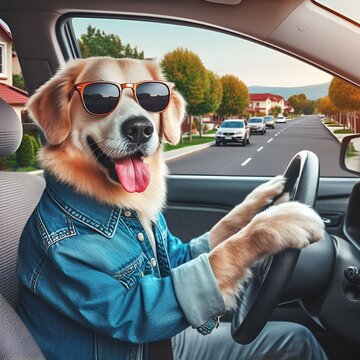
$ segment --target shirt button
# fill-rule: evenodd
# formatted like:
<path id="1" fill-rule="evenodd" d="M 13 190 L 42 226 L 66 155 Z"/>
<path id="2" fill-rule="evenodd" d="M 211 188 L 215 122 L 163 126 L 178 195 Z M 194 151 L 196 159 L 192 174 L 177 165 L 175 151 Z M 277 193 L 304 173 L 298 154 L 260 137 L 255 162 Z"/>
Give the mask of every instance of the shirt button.
<path id="1" fill-rule="evenodd" d="M 139 241 L 143 241 L 144 239 L 144 235 L 142 233 L 138 233 L 137 237 Z"/>
<path id="2" fill-rule="evenodd" d="M 149 261 L 151 261 L 151 264 L 153 268 L 155 268 L 157 264 L 156 260 L 157 259 L 153 258 Z"/>
<path id="3" fill-rule="evenodd" d="M 124 212 L 125 217 L 131 217 L 131 211 L 127 210 Z"/>

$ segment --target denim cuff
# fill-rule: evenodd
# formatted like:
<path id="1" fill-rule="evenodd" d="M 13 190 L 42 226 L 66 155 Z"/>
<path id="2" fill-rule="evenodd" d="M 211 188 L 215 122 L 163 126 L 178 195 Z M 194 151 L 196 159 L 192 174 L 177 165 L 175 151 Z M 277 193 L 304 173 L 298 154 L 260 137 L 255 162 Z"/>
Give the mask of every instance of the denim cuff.
<path id="1" fill-rule="evenodd" d="M 210 264 L 207 254 L 201 254 L 196 258 L 176 268 L 171 271 L 176 296 L 188 322 L 193 328 L 197 328 L 205 324 L 211 319 L 224 313 L 225 309 L 225 304 Z"/>
<path id="2" fill-rule="evenodd" d="M 206 233 L 196 238 L 191 240 L 189 244 L 190 246 L 190 250 L 191 258 L 194 259 L 197 257 L 201 254 L 205 253 L 209 253 L 211 249 L 210 247 L 209 236 L 209 232 Z"/>

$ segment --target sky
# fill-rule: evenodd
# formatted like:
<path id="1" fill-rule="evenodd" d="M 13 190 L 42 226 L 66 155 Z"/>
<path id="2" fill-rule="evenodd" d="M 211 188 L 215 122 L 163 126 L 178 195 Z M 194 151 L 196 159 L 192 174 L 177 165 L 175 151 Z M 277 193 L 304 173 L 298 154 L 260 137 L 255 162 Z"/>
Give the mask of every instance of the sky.
<path id="1" fill-rule="evenodd" d="M 86 32 L 87 26 L 91 25 L 108 33 L 118 34 L 123 43 L 129 43 L 132 47 L 137 46 L 138 50 L 144 51 L 145 57 L 161 59 L 168 52 L 180 47 L 189 49 L 198 54 L 206 67 L 221 76 L 225 74 L 232 74 L 237 76 L 248 86 L 254 85 L 284 87 L 303 86 L 324 83 L 332 80 L 330 75 L 318 69 L 277 51 L 241 38 L 209 30 L 176 25 L 142 21 L 109 19 L 74 18 L 73 23 L 76 38 Z"/>
<path id="2" fill-rule="evenodd" d="M 123 43 L 129 43 L 132 47 L 137 46 L 138 50 L 144 50 L 145 57 L 161 59 L 168 52 L 180 47 L 189 49 L 198 54 L 206 67 L 219 75 L 230 74 L 236 75 L 248 86 L 254 85 L 269 86 L 281 86 L 286 87 L 312 85 L 331 81 L 331 75 L 282 53 L 241 38 L 205 29 L 194 28 L 183 26 L 130 20 L 77 18 L 73 20 L 73 24 L 76 37 L 86 32 L 87 25 L 91 25 L 108 33 L 118 34 Z"/>

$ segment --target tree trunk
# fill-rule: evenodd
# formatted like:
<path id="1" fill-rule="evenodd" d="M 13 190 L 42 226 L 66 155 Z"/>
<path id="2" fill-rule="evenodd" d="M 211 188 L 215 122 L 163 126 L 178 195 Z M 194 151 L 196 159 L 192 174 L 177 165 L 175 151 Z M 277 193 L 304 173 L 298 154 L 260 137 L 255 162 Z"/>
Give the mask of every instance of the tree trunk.
<path id="1" fill-rule="evenodd" d="M 203 121 L 203 117 L 201 114 L 199 117 L 199 135 L 201 139 L 202 137 Z"/>
<path id="2" fill-rule="evenodd" d="M 192 115 L 189 115 L 189 142 L 192 142 Z"/>

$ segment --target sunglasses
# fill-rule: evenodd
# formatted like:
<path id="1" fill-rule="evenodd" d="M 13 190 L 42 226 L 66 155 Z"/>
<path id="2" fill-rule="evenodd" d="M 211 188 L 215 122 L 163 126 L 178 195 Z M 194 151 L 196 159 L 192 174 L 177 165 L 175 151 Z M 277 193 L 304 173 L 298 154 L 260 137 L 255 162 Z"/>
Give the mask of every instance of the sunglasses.
<path id="1" fill-rule="evenodd" d="M 110 114 L 117 106 L 120 100 L 122 90 L 127 88 L 132 89 L 134 100 L 144 109 L 149 112 L 156 113 L 160 113 L 165 111 L 169 104 L 172 92 L 175 88 L 174 84 L 161 81 L 144 81 L 136 83 L 125 83 L 121 84 L 107 81 L 92 81 L 76 84 L 74 86 L 73 91 L 78 91 L 80 95 L 83 106 L 86 111 L 91 114 L 101 116 Z"/>

